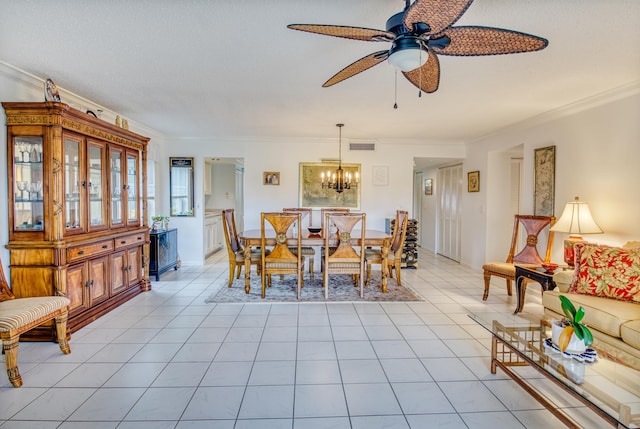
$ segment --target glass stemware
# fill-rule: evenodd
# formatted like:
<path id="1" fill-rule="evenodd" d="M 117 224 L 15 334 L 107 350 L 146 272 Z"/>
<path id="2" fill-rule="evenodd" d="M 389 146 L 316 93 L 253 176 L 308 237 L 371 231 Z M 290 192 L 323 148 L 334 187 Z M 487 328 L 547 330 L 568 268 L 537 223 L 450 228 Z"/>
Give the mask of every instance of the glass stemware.
<path id="1" fill-rule="evenodd" d="M 16 182 L 19 192 L 20 190 L 20 199 L 24 199 L 24 191 L 26 190 L 28 182 L 24 181 L 18 181 Z"/>
<path id="2" fill-rule="evenodd" d="M 36 182 L 32 184 L 33 190 L 36 194 L 36 195 L 35 199 L 38 200 L 42 198 L 40 194 L 40 193 L 42 189 L 42 181 L 36 181 Z"/>
<path id="3" fill-rule="evenodd" d="M 21 142 L 16 142 L 15 145 L 16 154 L 15 159 L 16 157 L 16 162 L 23 162 L 24 160 L 24 152 L 25 144 Z"/>
<path id="4" fill-rule="evenodd" d="M 28 187 L 29 199 L 30 200 L 32 200 L 37 199 L 36 186 L 37 185 L 33 182 L 31 182 Z M 34 198 L 34 194 L 35 192 L 35 196 Z"/>

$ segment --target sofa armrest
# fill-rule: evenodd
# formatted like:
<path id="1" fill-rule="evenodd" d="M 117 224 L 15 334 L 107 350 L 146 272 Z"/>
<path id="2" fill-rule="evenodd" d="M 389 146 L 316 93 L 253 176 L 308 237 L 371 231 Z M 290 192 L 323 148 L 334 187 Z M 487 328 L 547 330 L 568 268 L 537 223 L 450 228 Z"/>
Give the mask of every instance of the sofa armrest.
<path id="1" fill-rule="evenodd" d="M 556 272 L 553 276 L 553 280 L 557 286 L 557 290 L 561 292 L 568 292 L 570 286 L 573 280 L 574 270 L 564 270 Z"/>

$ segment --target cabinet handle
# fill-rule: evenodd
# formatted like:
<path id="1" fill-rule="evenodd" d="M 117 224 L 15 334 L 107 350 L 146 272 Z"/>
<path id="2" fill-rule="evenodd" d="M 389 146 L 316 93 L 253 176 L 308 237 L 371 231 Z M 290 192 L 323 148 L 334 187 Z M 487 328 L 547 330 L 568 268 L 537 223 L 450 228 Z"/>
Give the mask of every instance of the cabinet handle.
<path id="1" fill-rule="evenodd" d="M 87 280 L 85 283 L 85 288 L 89 288 L 90 284 L 89 280 L 88 282 Z"/>
<path id="2" fill-rule="evenodd" d="M 124 267 L 123 270 L 123 271 L 127 272 L 125 271 L 128 271 L 129 268 L 128 267 Z"/>
<path id="3" fill-rule="evenodd" d="M 142 237 L 138 237 L 137 240 L 142 240 Z"/>
<path id="4" fill-rule="evenodd" d="M 119 243 L 121 244 L 126 244 L 126 241 L 124 240 Z"/>
<path id="5" fill-rule="evenodd" d="M 94 280 L 91 280 L 90 282 L 90 286 L 93 286 L 94 284 Z"/>
<path id="6" fill-rule="evenodd" d="M 108 245 L 104 245 L 103 244 L 102 249 L 107 249 L 108 247 Z"/>
<path id="7" fill-rule="evenodd" d="M 83 255 L 85 253 L 84 250 L 79 250 L 77 254 L 79 255 Z"/>
<path id="8" fill-rule="evenodd" d="M 83 188 L 86 187 L 86 181 L 83 181 L 81 184 L 81 185 Z"/>

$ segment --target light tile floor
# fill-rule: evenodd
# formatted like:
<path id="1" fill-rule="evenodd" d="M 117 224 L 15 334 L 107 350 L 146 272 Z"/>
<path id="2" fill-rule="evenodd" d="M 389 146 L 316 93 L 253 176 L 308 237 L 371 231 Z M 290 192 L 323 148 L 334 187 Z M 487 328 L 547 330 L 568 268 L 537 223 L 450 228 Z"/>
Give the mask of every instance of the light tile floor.
<path id="1" fill-rule="evenodd" d="M 558 428 L 564 426 L 503 373 L 492 375 L 489 370 L 490 335 L 466 315 L 472 312 L 513 312 L 515 299 L 506 295 L 504 281 L 495 280 L 488 301 L 482 302 L 483 273 L 421 250 L 418 269 L 403 269 L 403 281 L 425 298 L 425 302 L 397 303 L 294 303 L 204 304 L 204 299 L 227 280 L 226 251 L 214 254 L 204 266 L 186 267 L 164 274 L 150 292 L 144 293 L 72 335 L 70 343 L 73 353 L 64 356 L 54 343 L 21 343 L 19 361 L 24 387 L 11 388 L 4 370 L 0 378 L 0 428 L 137 428 L 334 429 L 351 428 Z M 523 369 L 551 399 L 587 428 L 603 427 L 602 421 L 554 388 L 534 371 Z M 539 289 L 529 285 L 525 312 L 542 313 Z"/>

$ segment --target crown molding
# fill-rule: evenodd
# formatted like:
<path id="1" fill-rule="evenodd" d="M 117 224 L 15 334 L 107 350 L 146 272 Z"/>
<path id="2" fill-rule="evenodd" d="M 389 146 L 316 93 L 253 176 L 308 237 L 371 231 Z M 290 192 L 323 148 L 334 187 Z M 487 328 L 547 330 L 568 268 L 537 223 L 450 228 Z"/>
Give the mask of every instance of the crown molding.
<path id="1" fill-rule="evenodd" d="M 635 81 L 630 83 L 577 101 L 532 117 L 527 119 L 495 130 L 471 140 L 470 143 L 478 142 L 497 135 L 510 131 L 528 128 L 569 116 L 623 99 L 640 93 L 640 81 Z"/>
<path id="2" fill-rule="evenodd" d="M 13 101 L 24 101 L 35 102 L 44 101 L 44 86 L 47 79 L 35 75 L 14 66 L 3 61 L 0 61 L 0 74 L 15 82 L 18 85 L 29 90 L 21 100 L 10 100 Z M 108 122 L 114 123 L 116 116 L 124 117 L 125 115 L 110 109 L 84 97 L 57 85 L 58 90 L 61 95 L 62 102 L 76 109 L 85 112 L 89 110 L 96 112 L 101 109 L 100 118 Z M 167 136 L 151 128 L 132 119 L 127 118 L 131 130 L 142 135 L 155 139 L 166 140 Z"/>

